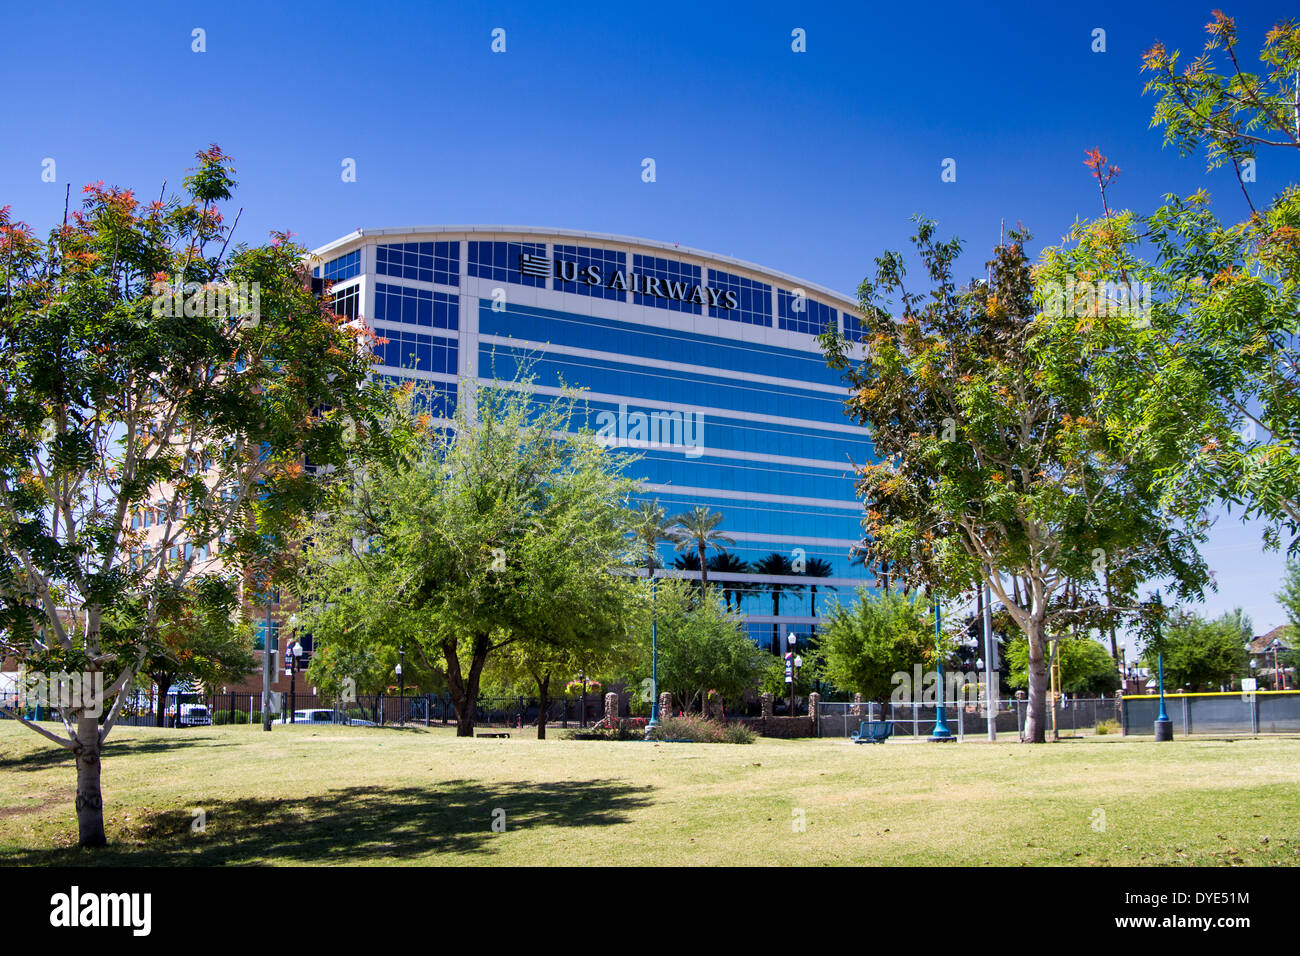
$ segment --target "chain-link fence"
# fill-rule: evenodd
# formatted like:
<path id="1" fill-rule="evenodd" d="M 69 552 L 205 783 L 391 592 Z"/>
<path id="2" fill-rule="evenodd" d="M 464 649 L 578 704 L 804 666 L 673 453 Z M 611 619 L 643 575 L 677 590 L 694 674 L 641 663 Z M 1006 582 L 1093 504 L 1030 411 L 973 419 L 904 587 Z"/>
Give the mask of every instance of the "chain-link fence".
<path id="1" fill-rule="evenodd" d="M 1181 694 L 1165 695 L 1166 715 L 1170 718 L 1175 737 L 1197 734 L 1247 734 L 1300 732 L 1300 691 L 1262 691 L 1256 692 Z M 1153 734 L 1160 703 L 1159 695 L 1123 697 L 1123 732 L 1127 735 Z"/>
<path id="2" fill-rule="evenodd" d="M 933 702 L 845 703 L 823 702 L 819 704 L 818 731 L 821 737 L 848 737 L 857 732 L 862 722 L 873 720 L 889 720 L 893 722 L 893 737 L 923 737 L 932 735 L 937 721 L 937 704 Z M 1115 722 L 1117 732 L 1120 715 L 1117 698 L 1078 699 L 1061 697 L 1054 708 L 1056 732 L 1064 737 L 1084 732 L 1094 733 L 1099 722 Z M 945 722 L 951 734 L 961 737 L 967 734 L 981 735 L 987 733 L 987 715 L 984 703 L 974 704 L 964 700 L 945 703 Z M 1005 699 L 996 702 L 994 725 L 997 733 L 1021 735 L 1026 722 L 1027 700 Z M 1053 726 L 1049 712 L 1048 731 Z"/>

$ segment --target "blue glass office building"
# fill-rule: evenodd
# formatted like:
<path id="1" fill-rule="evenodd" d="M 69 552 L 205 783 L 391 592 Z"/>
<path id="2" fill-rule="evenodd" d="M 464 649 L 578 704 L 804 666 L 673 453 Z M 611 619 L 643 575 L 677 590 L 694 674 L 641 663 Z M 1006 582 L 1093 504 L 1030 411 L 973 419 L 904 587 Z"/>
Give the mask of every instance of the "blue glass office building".
<path id="1" fill-rule="evenodd" d="M 815 337 L 832 319 L 852 338 L 859 332 L 854 301 L 828 289 L 742 261 L 669 244 L 609 235 L 516 227 L 455 227 L 360 230 L 315 250 L 317 276 L 332 282 L 335 310 L 364 320 L 385 341 L 376 345 L 377 373 L 432 382 L 443 414 L 452 414 L 461 380 L 512 377 L 517 360 L 528 358 L 540 392 L 553 395 L 563 383 L 583 387 L 589 426 L 613 445 L 634 449 L 644 457 L 632 467 L 646 498 L 655 498 L 672 515 L 702 504 L 725 515 L 720 530 L 736 541 L 729 552 L 752 565 L 777 552 L 805 571 L 792 576 L 710 571 L 710 580 L 735 593 L 754 639 L 769 648 L 789 633 L 808 633 L 832 599 L 849 600 L 864 571 L 850 562 L 849 549 L 860 536 L 861 505 L 854 495 L 851 463 L 872 458 L 868 435 L 844 416 L 845 387 L 821 356 Z M 677 555 L 665 544 L 662 557 L 670 569 Z M 779 593 L 779 615 L 773 614 L 773 590 Z"/>

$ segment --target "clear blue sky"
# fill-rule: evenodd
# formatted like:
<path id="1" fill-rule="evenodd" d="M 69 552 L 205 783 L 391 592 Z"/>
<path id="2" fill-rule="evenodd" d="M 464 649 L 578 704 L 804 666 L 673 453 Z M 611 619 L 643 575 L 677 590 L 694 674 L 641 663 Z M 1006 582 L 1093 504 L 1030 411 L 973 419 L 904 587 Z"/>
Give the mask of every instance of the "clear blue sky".
<path id="1" fill-rule="evenodd" d="M 1200 157 L 1180 158 L 1149 125 L 1153 99 L 1142 96 L 1141 53 L 1155 38 L 1195 56 L 1213 5 L 1236 17 L 1247 54 L 1276 20 L 1300 14 L 1292 4 L 1215 2 L 1018 4 L 596 3 L 315 3 L 282 8 L 266 3 L 138 3 L 128 15 L 89 3 L 10 4 L 0 16 L 6 47 L 4 145 L 0 149 L 0 202 L 43 232 L 61 216 L 64 185 L 103 179 L 149 197 L 178 187 L 196 149 L 215 141 L 236 159 L 241 240 L 260 242 L 271 228 L 286 228 L 311 247 L 360 227 L 447 223 L 507 223 L 585 229 L 661 239 L 737 256 L 852 294 L 880 251 L 905 245 L 914 213 L 927 214 L 968 242 L 967 271 L 978 274 L 1003 221 L 1026 223 L 1039 247 L 1057 241 L 1075 219 L 1100 213 L 1095 187 L 1082 164 L 1084 150 L 1097 145 L 1123 172 L 1111 190 L 1112 205 L 1147 209 L 1166 192 L 1211 189 L 1224 216 L 1244 209 L 1230 171 L 1207 174 Z M 1260 633 L 1284 620 L 1273 598 L 1283 559 L 1260 552 L 1258 531 L 1224 517 L 1206 551 L 1220 584 L 1205 610 L 1244 606 Z M 1257 195 L 1268 195 L 1297 176 L 1293 158 L 1265 153 L 1259 160 Z M 939 180 L 943 159 L 956 159 L 957 182 Z M 57 185 L 40 181 L 45 158 L 56 161 Z M 493 29 L 505 29 L 506 53 L 490 51 Z M 1106 30 L 1106 53 L 1091 52 L 1093 29 Z M 793 29 L 806 31 L 807 53 L 791 51 Z M 341 181 L 343 159 L 356 160 L 357 182 Z M 191 52 L 193 29 L 206 31 L 206 53 Z M 657 182 L 640 179 L 645 157 L 656 160 Z"/>

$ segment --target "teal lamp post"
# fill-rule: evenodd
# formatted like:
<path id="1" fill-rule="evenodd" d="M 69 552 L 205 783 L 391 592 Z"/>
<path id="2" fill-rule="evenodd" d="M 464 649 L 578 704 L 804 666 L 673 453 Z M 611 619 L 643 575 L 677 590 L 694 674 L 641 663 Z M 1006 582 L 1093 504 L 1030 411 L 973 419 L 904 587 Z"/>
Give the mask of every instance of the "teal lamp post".
<path id="1" fill-rule="evenodd" d="M 652 597 L 652 666 L 651 689 L 652 696 L 651 707 L 651 715 L 647 725 L 647 733 L 659 725 L 659 698 L 657 680 L 657 581 L 653 575 L 653 569 L 651 569 Z"/>
<path id="2" fill-rule="evenodd" d="M 941 607 L 937 595 L 934 606 L 936 663 L 937 673 L 937 686 L 938 696 L 935 726 L 930 741 L 945 742 L 955 740 L 946 723 L 945 692 L 945 684 L 940 646 L 941 638 L 940 628 L 941 620 Z"/>
<path id="3" fill-rule="evenodd" d="M 1163 677 L 1163 662 L 1160 612 L 1161 602 L 1159 590 L 1154 597 L 1157 611 L 1155 623 L 1156 632 L 1157 662 L 1159 698 L 1159 713 L 1154 723 L 1155 740 L 1159 742 L 1164 741 L 1173 741 L 1172 722 L 1167 713 Z"/>

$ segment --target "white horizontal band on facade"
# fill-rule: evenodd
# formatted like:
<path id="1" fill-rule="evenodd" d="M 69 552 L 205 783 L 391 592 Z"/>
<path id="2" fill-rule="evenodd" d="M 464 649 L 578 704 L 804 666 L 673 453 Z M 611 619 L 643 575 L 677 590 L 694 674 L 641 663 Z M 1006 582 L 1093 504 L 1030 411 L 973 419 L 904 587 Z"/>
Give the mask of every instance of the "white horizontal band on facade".
<path id="1" fill-rule="evenodd" d="M 622 403 L 639 408 L 652 408 L 687 413 L 739 422 L 751 421 L 786 426 L 799 429 L 829 431 L 860 437 L 869 442 L 869 434 L 865 428 L 837 423 L 828 423 L 728 409 L 624 396 L 611 393 L 596 392 L 583 389 L 580 397 L 589 401 L 606 402 L 616 405 Z M 530 391 L 543 395 L 559 396 L 563 391 L 560 387 L 533 384 Z M 479 383 L 508 385 L 512 383 L 480 378 Z"/>
<path id="2" fill-rule="evenodd" d="M 779 583 L 798 586 L 819 587 L 848 587 L 855 588 L 865 583 L 865 578 L 837 578 L 802 575 L 776 575 L 752 573 L 718 572 L 710 570 L 708 576 L 709 582 L 730 582 L 760 584 Z M 673 578 L 696 580 L 700 579 L 700 572 L 696 570 L 669 568 L 656 568 L 655 578 Z M 640 569 L 640 576 L 645 577 L 644 569 Z"/>
<path id="3" fill-rule="evenodd" d="M 775 617 L 771 615 L 763 615 L 747 613 L 743 615 L 747 624 L 762 625 L 769 626 L 773 624 L 782 625 L 806 625 L 823 624 L 828 619 L 823 615 L 814 616 L 804 615 L 796 615 Z"/>
<path id="4" fill-rule="evenodd" d="M 703 461 L 709 458 L 715 458 L 773 464 L 788 465 L 793 467 L 814 468 L 830 471 L 852 472 L 852 465 L 846 461 L 841 463 L 822 460 L 808 459 L 731 449 L 712 448 L 705 442 L 694 448 L 684 445 L 668 444 L 629 439 L 611 441 L 601 439 L 597 435 L 597 440 L 608 447 L 628 451 L 659 451 L 677 454 L 690 461 Z M 577 437 L 577 433 L 564 433 L 566 437 Z M 690 456 L 691 450 L 699 453 Z"/>
<path id="5" fill-rule="evenodd" d="M 850 391 L 845 387 L 758 374 L 737 370 L 691 364 L 568 346 L 555 345 L 537 341 L 480 333 L 478 337 L 481 343 L 532 349 L 549 354 L 558 354 L 683 373 L 696 376 L 703 375 L 748 383 L 826 393 L 840 400 L 847 399 Z"/>
<path id="6" fill-rule="evenodd" d="M 858 501 L 850 502 L 807 497 L 713 489 L 652 483 L 642 483 L 639 488 L 644 492 L 651 492 L 661 494 L 677 494 L 707 499 L 711 498 L 779 504 L 804 505 L 856 512 L 863 510 L 863 503 Z"/>
<path id="7" fill-rule="evenodd" d="M 788 545 L 792 548 L 797 547 L 810 546 L 851 549 L 859 543 L 855 540 L 847 539 L 812 537 L 794 537 L 787 535 L 775 535 L 759 533 L 735 531 L 725 531 L 726 536 L 736 541 L 749 541 L 761 543 L 780 544 Z"/>

